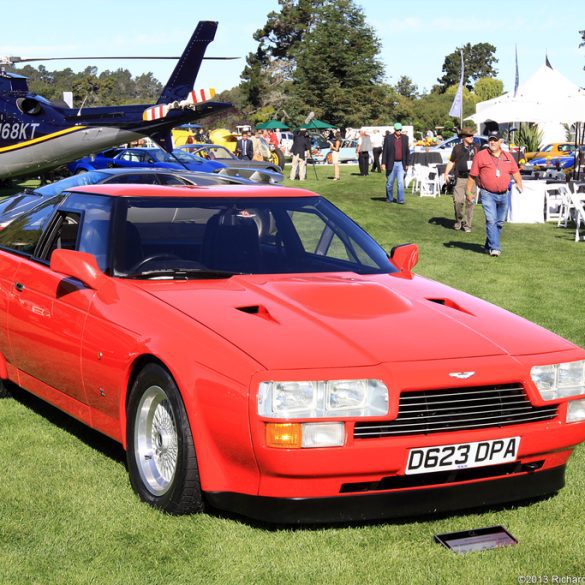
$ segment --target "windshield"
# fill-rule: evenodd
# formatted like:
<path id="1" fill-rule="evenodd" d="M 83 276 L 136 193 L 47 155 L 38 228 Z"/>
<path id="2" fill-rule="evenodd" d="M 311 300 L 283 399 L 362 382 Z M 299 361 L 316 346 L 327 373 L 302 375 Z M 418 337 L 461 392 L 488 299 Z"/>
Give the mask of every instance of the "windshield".
<path id="1" fill-rule="evenodd" d="M 41 194 L 45 198 L 49 198 L 73 187 L 80 186 L 91 185 L 99 183 L 109 176 L 108 174 L 98 171 L 92 171 L 75 175 L 50 184 L 45 185 L 35 190 L 36 194 Z"/>
<path id="2" fill-rule="evenodd" d="M 395 272 L 385 252 L 374 240 L 349 218 L 324 198 L 317 196 L 288 198 L 142 198 L 125 198 L 119 202 L 120 212 L 114 247 L 114 273 L 119 276 L 139 278 L 177 278 L 226 277 L 235 274 L 311 273 L 349 271 L 362 274 Z"/>
<path id="3" fill-rule="evenodd" d="M 201 162 L 195 155 L 191 154 L 179 149 L 175 149 L 177 150 L 173 150 L 172 155 L 168 153 L 165 153 L 166 157 L 164 162 L 177 162 L 177 158 L 180 162 L 193 164 L 195 162 Z"/>

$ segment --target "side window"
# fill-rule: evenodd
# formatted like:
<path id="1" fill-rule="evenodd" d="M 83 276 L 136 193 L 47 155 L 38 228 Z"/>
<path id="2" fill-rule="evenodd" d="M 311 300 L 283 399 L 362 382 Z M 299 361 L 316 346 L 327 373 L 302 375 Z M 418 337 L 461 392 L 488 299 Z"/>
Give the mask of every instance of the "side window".
<path id="1" fill-rule="evenodd" d="M 63 195 L 58 195 L 37 206 L 27 213 L 16 219 L 4 229 L 0 231 L 0 246 L 8 249 L 26 254 L 32 254 L 37 246 L 43 231 L 55 209 L 63 198 Z"/>
<path id="2" fill-rule="evenodd" d="M 52 253 L 56 249 L 76 250 L 81 220 L 81 214 L 64 211 L 60 211 L 52 221 L 46 238 L 38 254 L 39 259 L 49 261 Z"/>
<path id="3" fill-rule="evenodd" d="M 177 176 L 161 174 L 156 176 L 157 177 L 161 185 L 184 185 L 189 184 L 185 181 Z"/>

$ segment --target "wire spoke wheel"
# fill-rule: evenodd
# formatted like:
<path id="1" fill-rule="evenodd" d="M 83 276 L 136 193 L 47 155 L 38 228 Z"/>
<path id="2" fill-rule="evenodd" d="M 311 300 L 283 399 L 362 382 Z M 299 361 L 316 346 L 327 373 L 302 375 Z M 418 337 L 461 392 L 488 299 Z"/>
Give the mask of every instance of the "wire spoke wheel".
<path id="1" fill-rule="evenodd" d="M 158 364 L 149 363 L 137 375 L 129 396 L 127 415 L 127 458 L 130 480 L 133 488 L 142 500 L 155 507 L 172 514 L 184 514 L 202 511 L 204 507 L 194 443 L 188 417 L 181 394 L 173 378 L 165 368 Z"/>
<path id="2" fill-rule="evenodd" d="M 163 389 L 157 386 L 152 386 L 146 390 L 139 403 L 135 428 L 136 461 L 141 477 L 149 491 L 157 496 L 165 494 L 173 480 L 177 467 L 178 451 L 176 422 L 166 394 Z"/>

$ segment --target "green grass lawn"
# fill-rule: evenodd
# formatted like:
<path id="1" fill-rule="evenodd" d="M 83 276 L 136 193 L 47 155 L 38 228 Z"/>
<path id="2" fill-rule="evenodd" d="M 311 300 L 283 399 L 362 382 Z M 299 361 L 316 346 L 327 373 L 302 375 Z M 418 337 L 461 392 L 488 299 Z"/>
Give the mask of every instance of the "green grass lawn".
<path id="1" fill-rule="evenodd" d="M 585 449 L 579 448 L 568 465 L 567 486 L 555 497 L 535 503 L 443 517 L 347 526 L 294 529 L 261 527 L 236 518 L 211 515 L 168 517 L 138 502 L 129 485 L 121 448 L 28 395 L 0 401 L 0 584 L 232 584 L 464 584 L 515 584 L 518 576 L 535 576 L 529 583 L 572 582 L 552 579 L 570 576 L 585 576 L 585 534 L 580 516 L 585 490 Z M 322 193 L 350 215 L 387 249 L 399 243 L 416 242 L 421 253 L 417 273 L 442 281 L 511 310 L 585 346 L 585 244 L 573 242 L 574 231 L 549 225 L 506 225 L 503 234 L 503 252 L 501 258 L 490 258 L 482 250 L 485 234 L 482 208 L 477 208 L 472 234 L 452 231 L 452 198 L 421 198 L 408 195 L 405 206 L 384 204 L 384 175 L 356 176 L 357 166 L 343 167 L 340 182 L 331 181 L 332 171 L 325 167 L 309 168 L 307 182 L 294 184 Z M 497 525 L 504 525 L 519 541 L 518 546 L 459 556 L 432 542 L 433 534 Z"/>

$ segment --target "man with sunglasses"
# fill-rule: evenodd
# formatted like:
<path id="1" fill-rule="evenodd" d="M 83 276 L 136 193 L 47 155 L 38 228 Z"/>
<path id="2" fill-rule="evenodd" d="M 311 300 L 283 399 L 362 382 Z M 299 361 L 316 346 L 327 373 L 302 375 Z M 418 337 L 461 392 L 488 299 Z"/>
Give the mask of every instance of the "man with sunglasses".
<path id="1" fill-rule="evenodd" d="M 447 184 L 449 180 L 449 175 L 453 170 L 455 178 L 455 182 L 453 190 L 453 196 L 455 220 L 454 229 L 466 232 L 471 232 L 472 221 L 475 201 L 475 192 L 473 198 L 467 198 L 466 194 L 468 177 L 474 157 L 477 153 L 478 149 L 474 141 L 474 130 L 470 127 L 463 127 L 459 133 L 462 142 L 454 147 L 449 161 L 447 164 L 444 174 L 445 183 Z M 472 188 L 475 190 L 475 183 Z"/>
<path id="2" fill-rule="evenodd" d="M 381 160 L 382 164 L 382 169 L 386 171 L 387 180 L 386 187 L 387 199 L 391 204 L 394 200 L 394 183 L 397 182 L 397 204 L 404 204 L 404 177 L 407 171 L 409 163 L 409 143 L 408 136 L 402 133 L 402 124 L 398 122 L 394 124 L 394 133 L 386 136 L 384 140 Z"/>
<path id="3" fill-rule="evenodd" d="M 498 131 L 493 131 L 488 134 L 488 148 L 481 151 L 474 157 L 466 187 L 466 196 L 469 200 L 474 198 L 473 189 L 474 183 L 478 184 L 486 220 L 486 240 L 485 247 L 490 256 L 497 257 L 501 255 L 500 237 L 504 222 L 506 221 L 508 209 L 508 192 L 512 177 L 520 193 L 523 189 L 522 180 L 517 164 L 511 154 L 502 150 L 502 140 Z"/>

